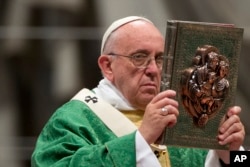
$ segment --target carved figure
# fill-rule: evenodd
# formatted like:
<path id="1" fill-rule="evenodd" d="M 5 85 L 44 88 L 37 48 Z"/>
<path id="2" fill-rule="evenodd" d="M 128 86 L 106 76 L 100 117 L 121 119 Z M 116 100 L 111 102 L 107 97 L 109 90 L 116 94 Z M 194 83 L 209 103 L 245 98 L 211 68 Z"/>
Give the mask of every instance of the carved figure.
<path id="1" fill-rule="evenodd" d="M 222 106 L 229 88 L 229 83 L 226 77 L 228 76 L 229 68 L 229 63 L 226 57 L 222 55 L 220 55 L 219 51 L 216 47 L 209 45 L 205 45 L 201 47 L 198 47 L 193 60 L 192 66 L 188 68 L 183 70 L 181 74 L 180 87 L 181 85 L 181 95 L 182 101 L 186 111 L 192 116 L 194 124 L 200 127 L 205 126 L 209 119 L 216 115 L 218 113 Z"/>

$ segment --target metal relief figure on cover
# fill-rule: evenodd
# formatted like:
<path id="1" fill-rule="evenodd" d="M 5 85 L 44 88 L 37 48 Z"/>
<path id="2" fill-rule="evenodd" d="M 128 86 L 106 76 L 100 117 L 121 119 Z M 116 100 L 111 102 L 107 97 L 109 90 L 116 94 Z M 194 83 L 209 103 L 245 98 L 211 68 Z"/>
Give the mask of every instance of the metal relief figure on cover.
<path id="1" fill-rule="evenodd" d="M 204 127 L 210 118 L 216 115 L 222 107 L 223 103 L 228 92 L 229 87 L 229 83 L 227 79 L 228 74 L 229 70 L 229 63 L 228 59 L 224 56 L 220 54 L 219 50 L 215 47 L 210 45 L 206 45 L 197 48 L 195 55 L 193 59 L 192 66 L 183 70 L 181 74 L 181 78 L 180 82 L 181 88 L 181 96 L 184 107 L 187 112 L 192 116 L 194 124 L 200 127 Z"/>

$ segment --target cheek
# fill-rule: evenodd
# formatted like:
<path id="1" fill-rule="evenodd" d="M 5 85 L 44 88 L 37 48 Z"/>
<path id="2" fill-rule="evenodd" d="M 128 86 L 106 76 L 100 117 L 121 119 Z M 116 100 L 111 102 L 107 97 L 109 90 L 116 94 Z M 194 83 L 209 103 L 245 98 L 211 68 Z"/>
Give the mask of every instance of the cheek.
<path id="1" fill-rule="evenodd" d="M 123 70 L 116 74 L 116 87 L 122 92 L 125 97 L 130 97 L 131 99 L 131 96 L 135 96 L 135 95 L 138 91 L 140 83 L 141 78 L 142 78 L 143 73 L 141 73 L 137 70 Z"/>
<path id="2" fill-rule="evenodd" d="M 121 73 L 117 74 L 117 83 L 120 85 L 122 85 L 122 89 L 126 88 L 128 92 L 129 91 L 133 91 L 134 90 L 135 92 L 136 87 L 139 86 L 141 76 L 140 78 L 140 75 L 138 73 L 129 71 L 128 69 L 127 71 L 119 72 Z"/>

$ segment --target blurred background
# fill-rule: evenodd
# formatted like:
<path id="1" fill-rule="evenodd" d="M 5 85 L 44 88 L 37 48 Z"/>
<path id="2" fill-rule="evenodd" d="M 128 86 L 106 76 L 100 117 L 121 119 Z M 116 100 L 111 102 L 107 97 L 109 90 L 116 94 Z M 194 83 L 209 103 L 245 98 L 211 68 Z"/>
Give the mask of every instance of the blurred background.
<path id="1" fill-rule="evenodd" d="M 107 0 L 103 1 L 95 0 L 0 0 L 0 166 L 17 167 L 21 167 L 30 166 L 30 157 L 33 150 L 37 137 L 44 125 L 55 110 L 61 105 L 68 100 L 79 90 L 84 87 L 92 88 L 96 86 L 101 78 L 101 74 L 97 64 L 97 59 L 99 55 L 102 35 L 109 24 L 116 19 L 126 16 L 133 15 L 141 15 L 146 17 L 153 21 L 165 36 L 166 22 L 169 19 L 175 19 L 192 21 L 215 22 L 232 23 L 239 27 L 244 28 L 244 37 L 239 67 L 238 86 L 238 90 L 236 95 L 236 104 L 242 107 L 241 119 L 245 125 L 246 131 L 246 138 L 244 146 L 249 149 L 250 147 L 250 115 L 248 99 L 250 99 L 250 78 L 248 73 L 250 69 L 250 57 L 247 56 L 250 52 L 250 13 L 249 11 L 250 1 L 244 0 L 240 1 L 230 0 L 211 0 L 207 1 L 191 0 L 187 1 L 179 0 L 159 0 L 155 1 L 149 0 L 129 0 L 125 1 L 119 0 Z"/>

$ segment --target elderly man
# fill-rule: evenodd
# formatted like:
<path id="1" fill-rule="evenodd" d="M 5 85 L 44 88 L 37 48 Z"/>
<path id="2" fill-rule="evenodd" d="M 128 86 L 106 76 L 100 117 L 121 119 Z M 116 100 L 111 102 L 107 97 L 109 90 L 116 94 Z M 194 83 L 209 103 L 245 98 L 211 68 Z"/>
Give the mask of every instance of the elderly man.
<path id="1" fill-rule="evenodd" d="M 168 90 L 163 92 L 159 92 L 164 48 L 164 39 L 162 35 L 150 20 L 143 17 L 131 16 L 116 20 L 107 30 L 103 37 L 100 58 L 99 56 L 98 63 L 104 77 L 96 88 L 90 91 L 87 88 L 82 90 L 68 102 L 57 110 L 48 122 L 42 131 L 38 139 L 32 158 L 32 166 L 113 166 L 147 166 L 151 167 L 164 166 L 214 166 L 224 165 L 229 163 L 229 151 L 220 150 L 216 151 L 212 150 L 209 151 L 190 148 L 158 147 L 154 144 L 166 127 L 171 127 L 176 124 L 178 115 L 178 102 L 174 100 L 176 92 L 172 90 Z M 227 115 L 229 118 L 223 123 L 219 129 L 218 140 L 219 144 L 230 144 L 230 150 L 239 150 L 243 142 L 245 133 L 244 128 L 238 115 L 241 111 L 240 107 L 235 106 L 228 110 Z M 166 107 L 168 111 L 166 115 L 161 109 Z"/>

